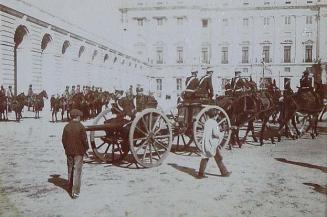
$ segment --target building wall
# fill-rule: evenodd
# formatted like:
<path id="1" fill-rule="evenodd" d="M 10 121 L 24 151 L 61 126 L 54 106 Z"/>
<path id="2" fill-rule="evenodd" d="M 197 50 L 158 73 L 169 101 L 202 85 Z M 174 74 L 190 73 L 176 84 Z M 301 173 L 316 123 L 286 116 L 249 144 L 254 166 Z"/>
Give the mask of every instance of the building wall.
<path id="1" fill-rule="evenodd" d="M 193 1 L 189 0 L 179 1 L 137 1 L 126 1 L 122 9 L 122 24 L 126 30 L 125 37 L 130 39 L 128 45 L 136 50 L 141 57 L 156 69 L 152 75 L 154 83 L 157 78 L 162 78 L 163 87 L 161 92 L 155 89 L 156 83 L 151 86 L 158 96 L 176 95 L 180 92 L 176 88 L 176 78 L 182 78 L 184 83 L 185 79 L 190 73 L 191 68 L 197 67 L 202 75 L 206 72 L 202 69 L 209 66 L 214 68 L 214 87 L 216 92 L 220 94 L 223 92 L 222 81 L 233 77 L 236 70 L 242 71 L 244 76 L 251 76 L 258 84 L 263 76 L 275 79 L 278 86 L 283 89 L 285 77 L 291 79 L 291 87 L 296 90 L 303 71 L 319 59 L 326 62 L 326 11 L 327 3 L 323 1 L 289 0 L 268 0 L 256 1 L 252 0 L 232 1 Z M 263 46 L 269 46 L 269 61 L 264 67 L 262 63 L 263 53 Z M 305 45 L 312 45 L 312 61 L 305 61 Z M 284 61 L 284 46 L 291 46 L 291 55 L 289 63 Z M 184 63 L 177 63 L 177 47 L 183 47 Z M 242 47 L 248 47 L 249 63 L 242 63 Z M 207 47 L 209 59 L 208 63 L 201 62 L 201 50 Z M 228 47 L 228 63 L 222 64 L 222 47 Z M 157 48 L 163 49 L 163 62 L 158 65 L 156 61 Z M 208 26 L 203 29 L 202 22 L 203 18 L 208 20 Z M 321 40 L 318 50 L 317 48 L 317 40 Z M 157 24 L 162 17 L 162 25 Z M 143 26 L 139 25 L 140 20 L 143 20 Z M 178 18 L 182 18 L 182 24 Z"/>
<path id="2" fill-rule="evenodd" d="M 135 87 L 139 83 L 143 85 L 147 84 L 146 77 L 149 69 L 149 65 L 130 55 L 121 50 L 117 50 L 110 47 L 95 38 L 90 38 L 82 33 L 76 26 L 63 24 L 59 18 L 56 19 L 48 14 L 39 11 L 35 12 L 36 8 L 24 8 L 32 6 L 27 5 L 22 7 L 14 8 L 1 4 L 0 5 L 0 84 L 7 88 L 10 84 L 14 90 L 15 78 L 14 76 L 15 68 L 14 54 L 15 46 L 14 36 L 19 26 L 23 26 L 27 28 L 27 33 L 24 37 L 22 42 L 17 48 L 17 93 L 23 92 L 27 93 L 28 85 L 32 84 L 35 92 L 39 92 L 44 89 L 50 94 L 62 93 L 66 85 L 70 86 L 79 84 L 100 87 L 112 91 L 115 89 L 127 90 L 130 84 Z M 45 49 L 41 49 L 41 42 L 46 34 L 50 34 L 51 38 Z M 45 22 L 49 16 L 54 23 Z M 79 55 L 81 46 L 85 47 L 84 51 Z M 68 45 L 63 53 L 63 44 L 68 44 Z M 23 13 L 20 11 L 30 11 L 30 13 Z M 104 59 L 106 54 L 109 58 Z M 128 77 L 131 73 L 133 76 Z"/>

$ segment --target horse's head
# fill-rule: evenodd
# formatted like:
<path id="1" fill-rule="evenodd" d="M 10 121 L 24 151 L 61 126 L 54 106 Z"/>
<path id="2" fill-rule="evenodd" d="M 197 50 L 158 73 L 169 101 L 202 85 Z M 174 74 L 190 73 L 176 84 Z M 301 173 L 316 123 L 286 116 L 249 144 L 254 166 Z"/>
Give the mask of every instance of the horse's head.
<path id="1" fill-rule="evenodd" d="M 40 94 L 41 96 L 47 99 L 48 99 L 48 95 L 46 91 L 44 89 Z"/>

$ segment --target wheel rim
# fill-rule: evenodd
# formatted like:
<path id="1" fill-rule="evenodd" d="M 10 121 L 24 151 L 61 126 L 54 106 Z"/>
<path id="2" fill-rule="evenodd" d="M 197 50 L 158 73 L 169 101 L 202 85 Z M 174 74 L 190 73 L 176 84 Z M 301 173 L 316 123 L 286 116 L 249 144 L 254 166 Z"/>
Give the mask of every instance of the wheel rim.
<path id="1" fill-rule="evenodd" d="M 129 150 L 128 149 L 127 141 L 124 141 L 120 133 L 115 131 L 110 131 L 101 130 L 97 131 L 90 131 L 90 141 L 93 152 L 96 157 L 103 162 L 112 163 L 118 162 L 124 159 L 127 155 Z M 110 109 L 106 109 L 97 116 L 93 123 L 94 125 L 105 124 L 103 123 L 113 117 Z"/>
<path id="2" fill-rule="evenodd" d="M 229 142 L 231 135 L 231 125 L 230 120 L 226 112 L 221 107 L 217 106 L 206 106 L 200 111 L 196 117 L 193 127 L 194 141 L 197 148 L 201 151 L 202 151 L 202 141 L 205 121 L 208 120 L 207 114 L 205 113 L 211 109 L 215 109 L 218 115 L 216 120 L 218 124 L 219 128 L 221 132 L 224 132 L 223 137 L 224 138 L 220 140 L 220 144 L 219 145 L 223 147 L 224 146 L 229 143 Z"/>
<path id="3" fill-rule="evenodd" d="M 164 114 L 159 111 L 155 109 L 147 109 L 139 113 L 138 113 L 132 123 L 129 134 L 129 139 L 130 149 L 137 163 L 145 167 L 154 167 L 160 165 L 163 161 L 168 155 L 170 151 L 172 144 L 172 132 L 169 120 Z"/>

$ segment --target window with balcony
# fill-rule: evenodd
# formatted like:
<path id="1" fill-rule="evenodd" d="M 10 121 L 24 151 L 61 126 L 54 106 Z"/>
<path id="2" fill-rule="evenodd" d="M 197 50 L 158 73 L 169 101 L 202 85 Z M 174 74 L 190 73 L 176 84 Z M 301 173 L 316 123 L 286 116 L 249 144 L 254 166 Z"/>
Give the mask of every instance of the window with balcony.
<path id="1" fill-rule="evenodd" d="M 157 91 L 162 91 L 162 79 L 156 79 L 157 89 Z"/>
<path id="2" fill-rule="evenodd" d="M 305 48 L 305 62 L 312 62 L 312 45 L 306 45 Z"/>
<path id="3" fill-rule="evenodd" d="M 222 51 L 220 52 L 222 52 L 222 56 L 221 63 L 224 64 L 228 64 L 228 47 L 222 47 Z"/>
<path id="4" fill-rule="evenodd" d="M 183 60 L 183 47 L 177 47 L 177 63 L 181 64 L 181 63 L 185 62 Z"/>
<path id="5" fill-rule="evenodd" d="M 287 25 L 291 24 L 291 16 L 285 16 L 285 24 Z"/>
<path id="6" fill-rule="evenodd" d="M 242 63 L 249 63 L 249 47 L 242 47 Z"/>
<path id="7" fill-rule="evenodd" d="M 284 63 L 290 63 L 291 61 L 291 46 L 284 46 Z"/>
<path id="8" fill-rule="evenodd" d="M 157 47 L 156 52 L 156 63 L 159 64 L 163 64 L 163 48 L 161 47 Z"/>
<path id="9" fill-rule="evenodd" d="M 201 62 L 205 64 L 209 64 L 210 63 L 209 60 L 209 48 L 207 47 L 202 47 L 201 54 Z"/>
<path id="10" fill-rule="evenodd" d="M 202 19 L 202 26 L 203 28 L 207 28 L 208 26 L 209 20 L 207 19 Z"/>
<path id="11" fill-rule="evenodd" d="M 270 46 L 263 46 L 263 60 L 265 63 L 269 63 L 270 62 L 269 57 L 270 50 Z"/>
<path id="12" fill-rule="evenodd" d="M 306 24 L 312 24 L 312 16 L 306 16 Z"/>
<path id="13" fill-rule="evenodd" d="M 177 78 L 176 81 L 176 90 L 180 91 L 181 89 L 182 91 L 182 79 L 181 78 Z"/>

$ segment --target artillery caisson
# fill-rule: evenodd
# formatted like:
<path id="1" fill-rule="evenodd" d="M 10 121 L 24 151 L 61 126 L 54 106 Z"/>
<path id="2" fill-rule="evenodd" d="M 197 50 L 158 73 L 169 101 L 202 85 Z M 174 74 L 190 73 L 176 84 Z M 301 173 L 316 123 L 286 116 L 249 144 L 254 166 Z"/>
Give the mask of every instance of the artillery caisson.
<path id="1" fill-rule="evenodd" d="M 172 130 L 168 119 L 159 109 L 153 108 L 145 108 L 145 109 L 137 113 L 129 120 L 121 120 L 126 122 L 122 125 L 116 125 L 109 122 L 114 118 L 113 109 L 106 109 L 95 118 L 93 125 L 86 127 L 86 131 L 90 131 L 90 143 L 95 156 L 101 161 L 109 163 L 116 163 L 121 161 L 127 157 L 129 153 L 131 153 L 137 164 L 146 167 L 154 167 L 160 165 L 168 155 L 171 149 L 172 143 Z"/>

